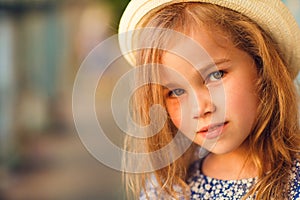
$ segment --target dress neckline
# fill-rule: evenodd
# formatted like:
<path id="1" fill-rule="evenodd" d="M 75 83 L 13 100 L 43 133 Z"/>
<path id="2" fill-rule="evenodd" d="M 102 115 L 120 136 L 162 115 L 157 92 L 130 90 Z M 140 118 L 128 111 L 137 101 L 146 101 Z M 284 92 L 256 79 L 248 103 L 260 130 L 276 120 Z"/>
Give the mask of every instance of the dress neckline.
<path id="1" fill-rule="evenodd" d="M 250 182 L 257 181 L 258 177 L 243 178 L 239 179 L 221 179 L 212 177 L 207 175 L 203 173 L 202 169 L 202 165 L 204 158 L 198 160 L 193 164 L 192 171 L 195 171 L 190 175 L 194 176 L 196 175 L 201 176 L 207 180 L 207 181 L 212 182 L 221 182 L 236 183 L 238 184 Z"/>

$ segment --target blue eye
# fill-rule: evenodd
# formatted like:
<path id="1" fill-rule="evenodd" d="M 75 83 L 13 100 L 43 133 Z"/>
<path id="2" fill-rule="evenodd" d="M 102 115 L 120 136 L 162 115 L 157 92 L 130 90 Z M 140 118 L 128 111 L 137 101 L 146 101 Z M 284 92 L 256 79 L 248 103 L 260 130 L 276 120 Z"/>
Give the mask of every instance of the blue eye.
<path id="1" fill-rule="evenodd" d="M 225 73 L 224 71 L 220 70 L 221 71 L 216 71 L 208 75 L 207 81 L 217 81 L 222 79 Z"/>
<path id="2" fill-rule="evenodd" d="M 185 92 L 185 90 L 183 89 L 178 88 L 178 89 L 171 90 L 168 94 L 169 97 L 178 97 L 184 94 Z"/>

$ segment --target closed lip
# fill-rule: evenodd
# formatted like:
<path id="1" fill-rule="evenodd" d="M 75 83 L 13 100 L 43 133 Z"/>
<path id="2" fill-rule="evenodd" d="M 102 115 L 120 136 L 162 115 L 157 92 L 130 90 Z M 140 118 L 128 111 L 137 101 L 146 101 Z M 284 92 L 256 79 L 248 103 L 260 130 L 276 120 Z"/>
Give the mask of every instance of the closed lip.
<path id="1" fill-rule="evenodd" d="M 211 124 L 207 126 L 203 126 L 197 133 L 204 133 L 212 131 L 222 126 L 224 126 L 229 122 L 228 121 L 224 122 Z"/>

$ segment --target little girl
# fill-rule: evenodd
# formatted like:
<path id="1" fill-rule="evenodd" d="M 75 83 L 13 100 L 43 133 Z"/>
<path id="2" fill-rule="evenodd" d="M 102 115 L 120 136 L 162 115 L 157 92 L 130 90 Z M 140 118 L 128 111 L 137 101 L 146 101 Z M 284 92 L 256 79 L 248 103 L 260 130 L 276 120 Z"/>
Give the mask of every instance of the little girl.
<path id="1" fill-rule="evenodd" d="M 136 123 L 144 126 L 155 123 L 155 119 L 149 116 L 150 107 L 157 104 L 165 107 L 168 116 L 165 124 L 156 134 L 144 139 L 128 136 L 125 144 L 127 150 L 137 152 L 142 149 L 149 153 L 157 151 L 170 143 L 175 136 L 182 133 L 193 142 L 181 157 L 150 173 L 132 174 L 125 174 L 128 191 L 132 192 L 134 199 L 293 199 L 300 199 L 300 163 L 299 152 L 300 142 L 298 108 L 298 97 L 294 81 L 300 66 L 300 30 L 293 17 L 280 0 L 173 0 L 131 0 L 122 17 L 119 30 L 120 34 L 126 34 L 119 40 L 122 50 L 130 63 L 138 68 L 137 79 L 145 84 L 137 89 L 132 99 L 132 115 Z M 186 47 L 190 42 L 184 42 L 176 34 L 181 34 L 201 46 L 202 51 Z M 153 159 L 153 166 L 159 160 L 169 160 L 172 151 L 157 159 Z M 127 31 L 142 30 L 141 27 L 147 30 L 138 34 L 132 34 Z M 146 48 L 133 49 L 134 45 Z M 156 126 L 148 126 L 148 132 Z M 203 148 L 209 153 L 203 155 Z M 125 158 L 127 164 L 131 162 Z"/>

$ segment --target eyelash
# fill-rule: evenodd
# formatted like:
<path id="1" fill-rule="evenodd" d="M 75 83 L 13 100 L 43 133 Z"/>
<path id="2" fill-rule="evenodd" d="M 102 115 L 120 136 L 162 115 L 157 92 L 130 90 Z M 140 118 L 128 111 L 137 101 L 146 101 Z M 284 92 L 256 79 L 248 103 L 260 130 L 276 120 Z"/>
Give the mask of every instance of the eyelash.
<path id="1" fill-rule="evenodd" d="M 185 90 L 180 88 L 175 88 L 177 89 L 171 90 L 168 92 L 168 97 L 178 97 L 184 94 L 185 92 Z M 182 94 L 176 94 L 179 90 L 181 93 Z"/>
<path id="2" fill-rule="evenodd" d="M 226 73 L 224 70 L 217 70 L 219 71 L 215 71 L 209 74 L 205 80 L 205 83 L 214 82 L 218 81 L 222 79 Z M 218 76 L 217 78 L 213 76 L 216 76 L 217 74 Z M 212 78 L 215 80 L 210 79 Z"/>

